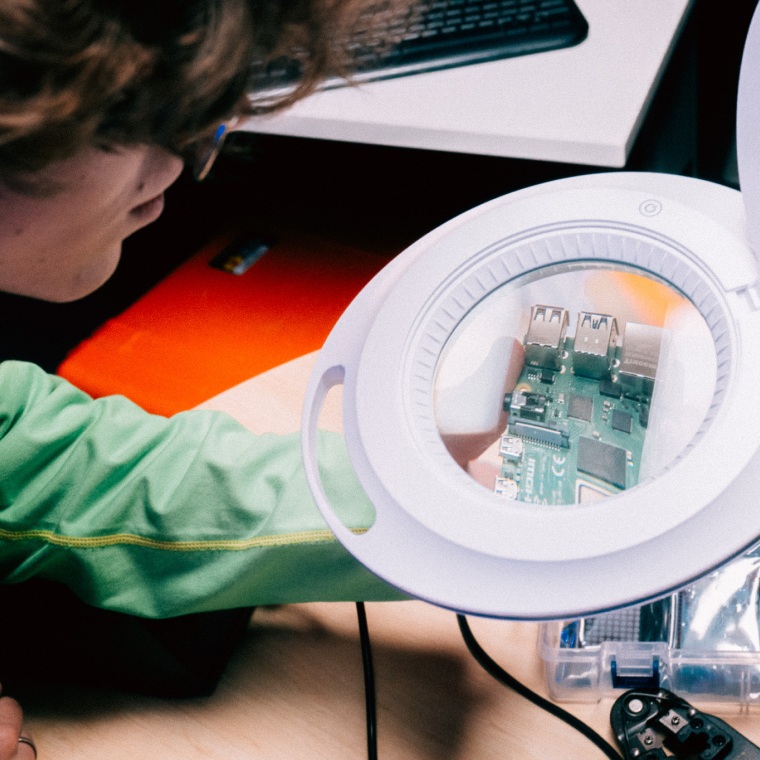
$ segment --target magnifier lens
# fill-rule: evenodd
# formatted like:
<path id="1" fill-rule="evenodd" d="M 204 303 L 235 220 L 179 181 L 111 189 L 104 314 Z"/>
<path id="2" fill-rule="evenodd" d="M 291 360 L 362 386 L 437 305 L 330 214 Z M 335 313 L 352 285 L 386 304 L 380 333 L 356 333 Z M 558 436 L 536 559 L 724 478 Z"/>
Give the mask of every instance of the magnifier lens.
<path id="1" fill-rule="evenodd" d="M 500 494 L 507 503 L 515 501 L 548 505 L 589 503 L 621 492 L 661 473 L 692 441 L 704 420 L 716 386 L 717 361 L 710 329 L 696 307 L 675 288 L 636 269 L 580 262 L 534 271 L 502 285 L 472 309 L 450 336 L 438 361 L 435 384 L 435 417 L 440 436 L 453 459 L 485 488 Z"/>

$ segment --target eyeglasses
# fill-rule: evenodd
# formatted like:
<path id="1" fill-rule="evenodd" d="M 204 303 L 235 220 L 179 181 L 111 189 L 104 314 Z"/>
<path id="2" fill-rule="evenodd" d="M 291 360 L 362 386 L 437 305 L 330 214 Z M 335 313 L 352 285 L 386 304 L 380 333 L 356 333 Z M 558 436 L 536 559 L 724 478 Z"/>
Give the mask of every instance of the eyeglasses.
<path id="1" fill-rule="evenodd" d="M 196 181 L 201 182 L 206 178 L 220 153 L 223 147 L 228 134 L 234 127 L 238 119 L 232 121 L 220 124 L 217 128 L 212 137 L 207 140 L 200 141 L 197 146 L 193 162 L 193 176 Z"/>

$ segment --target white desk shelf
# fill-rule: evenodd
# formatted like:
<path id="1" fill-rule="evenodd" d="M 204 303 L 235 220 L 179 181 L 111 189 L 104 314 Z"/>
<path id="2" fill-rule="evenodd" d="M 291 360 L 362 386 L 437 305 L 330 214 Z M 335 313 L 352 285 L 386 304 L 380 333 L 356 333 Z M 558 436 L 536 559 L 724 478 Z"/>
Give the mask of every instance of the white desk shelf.
<path id="1" fill-rule="evenodd" d="M 565 49 L 316 93 L 281 115 L 254 119 L 245 126 L 255 132 L 283 135 L 609 167 L 624 166 L 694 0 L 576 0 L 589 24 L 589 37 L 579 45 Z"/>

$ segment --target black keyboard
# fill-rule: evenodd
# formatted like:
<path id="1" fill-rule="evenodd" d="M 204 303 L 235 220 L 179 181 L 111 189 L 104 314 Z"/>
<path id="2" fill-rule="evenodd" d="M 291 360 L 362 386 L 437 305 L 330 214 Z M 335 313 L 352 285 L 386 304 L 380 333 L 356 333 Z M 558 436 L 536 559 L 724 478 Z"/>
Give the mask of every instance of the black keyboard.
<path id="1" fill-rule="evenodd" d="M 588 34 L 588 24 L 573 0 L 418 0 L 412 5 L 391 1 L 385 4 L 373 6 L 353 30 L 351 38 L 342 42 L 350 52 L 353 65 L 348 82 L 362 82 L 448 68 L 568 47 L 580 43 Z M 298 77 L 298 63 L 292 60 L 275 63 L 259 78 L 265 90 L 292 82 Z M 346 84 L 345 78 L 333 77 L 326 84 L 327 88 Z"/>

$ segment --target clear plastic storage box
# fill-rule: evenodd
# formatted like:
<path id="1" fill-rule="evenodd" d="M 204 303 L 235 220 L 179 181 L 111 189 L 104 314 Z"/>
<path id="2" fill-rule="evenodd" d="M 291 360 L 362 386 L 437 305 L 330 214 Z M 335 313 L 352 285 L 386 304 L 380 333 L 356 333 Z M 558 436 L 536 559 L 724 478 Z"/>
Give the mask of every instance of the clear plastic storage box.
<path id="1" fill-rule="evenodd" d="M 685 589 L 662 600 L 589 618 L 543 624 L 539 640 L 540 651 L 545 667 L 548 690 L 554 701 L 594 702 L 604 697 L 616 697 L 626 689 L 644 686 L 664 687 L 693 702 L 734 704 L 738 706 L 760 705 L 760 548 L 756 548 Z"/>

